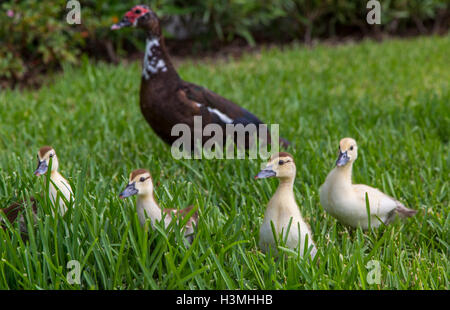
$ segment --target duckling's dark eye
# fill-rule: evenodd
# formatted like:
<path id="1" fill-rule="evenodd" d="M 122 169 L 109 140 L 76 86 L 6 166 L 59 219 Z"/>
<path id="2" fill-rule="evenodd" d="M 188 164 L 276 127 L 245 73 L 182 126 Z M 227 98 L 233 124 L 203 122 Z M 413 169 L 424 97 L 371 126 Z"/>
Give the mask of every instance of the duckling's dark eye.
<path id="1" fill-rule="evenodd" d="M 353 146 L 351 146 L 350 148 L 351 152 L 353 150 Z"/>
<path id="2" fill-rule="evenodd" d="M 283 165 L 285 162 L 282 160 L 281 159 L 278 163 L 279 165 Z"/>
<path id="3" fill-rule="evenodd" d="M 147 179 L 145 177 L 141 177 L 140 180 L 140 182 L 143 182 Z"/>

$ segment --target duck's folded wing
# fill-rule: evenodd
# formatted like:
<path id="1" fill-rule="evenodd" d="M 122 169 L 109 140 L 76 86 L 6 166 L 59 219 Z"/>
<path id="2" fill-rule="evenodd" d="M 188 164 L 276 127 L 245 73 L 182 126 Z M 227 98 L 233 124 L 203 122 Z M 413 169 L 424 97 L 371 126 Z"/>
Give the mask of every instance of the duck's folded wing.
<path id="1" fill-rule="evenodd" d="M 223 123 L 238 124 L 244 124 L 242 125 L 253 124 L 258 125 L 263 123 L 254 115 L 245 109 L 239 106 L 233 102 L 205 88 L 192 83 L 183 81 L 182 88 L 189 99 L 195 102 L 199 107 L 204 106 L 210 113 L 216 115 L 213 117 Z"/>

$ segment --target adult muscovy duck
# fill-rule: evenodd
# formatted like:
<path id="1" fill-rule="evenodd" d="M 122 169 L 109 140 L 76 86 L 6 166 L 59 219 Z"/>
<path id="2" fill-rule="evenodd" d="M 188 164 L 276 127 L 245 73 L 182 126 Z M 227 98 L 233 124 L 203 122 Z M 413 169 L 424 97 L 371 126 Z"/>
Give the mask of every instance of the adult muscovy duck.
<path id="1" fill-rule="evenodd" d="M 263 123 L 254 115 L 245 109 L 213 92 L 203 87 L 182 80 L 175 69 L 167 52 L 162 34 L 158 17 L 147 5 L 137 5 L 125 14 L 122 20 L 110 27 L 114 30 L 130 26 L 137 27 L 145 30 L 147 34 L 145 55 L 143 65 L 140 94 L 140 106 L 144 117 L 159 137 L 167 143 L 172 144 L 179 137 L 171 135 L 172 127 L 177 124 L 187 124 L 191 129 L 192 134 L 194 131 L 194 116 L 202 116 L 202 129 L 209 124 L 217 124 L 224 128 L 228 124 L 241 124 L 245 126 L 249 124 L 259 125 Z M 280 138 L 280 143 L 285 146 L 290 143 Z M 203 143 L 210 138 L 203 137 Z M 270 133 L 266 142 L 270 143 Z"/>

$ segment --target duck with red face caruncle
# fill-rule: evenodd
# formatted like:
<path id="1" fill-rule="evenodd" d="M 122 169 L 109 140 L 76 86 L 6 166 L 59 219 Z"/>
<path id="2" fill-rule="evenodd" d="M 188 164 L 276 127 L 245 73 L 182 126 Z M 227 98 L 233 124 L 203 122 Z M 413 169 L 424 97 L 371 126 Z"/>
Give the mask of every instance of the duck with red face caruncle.
<path id="1" fill-rule="evenodd" d="M 121 21 L 111 26 L 111 30 L 115 30 L 130 26 L 143 29 L 147 36 L 140 91 L 140 108 L 146 120 L 158 136 L 167 143 L 171 144 L 177 140 L 179 136 L 172 136 L 172 128 L 178 124 L 186 124 L 194 133 L 194 116 L 201 116 L 201 129 L 210 124 L 218 124 L 226 133 L 225 128 L 227 124 L 247 126 L 252 123 L 256 128 L 260 125 L 264 126 L 263 122 L 250 112 L 231 101 L 215 93 L 204 87 L 182 80 L 173 65 L 168 54 L 157 15 L 147 5 L 137 5 L 125 14 Z M 287 146 L 289 142 L 280 138 L 281 145 Z M 202 139 L 204 144 L 210 137 L 205 135 Z M 269 131 L 267 132 L 267 142 L 271 143 Z M 245 143 L 247 149 L 249 144 Z"/>

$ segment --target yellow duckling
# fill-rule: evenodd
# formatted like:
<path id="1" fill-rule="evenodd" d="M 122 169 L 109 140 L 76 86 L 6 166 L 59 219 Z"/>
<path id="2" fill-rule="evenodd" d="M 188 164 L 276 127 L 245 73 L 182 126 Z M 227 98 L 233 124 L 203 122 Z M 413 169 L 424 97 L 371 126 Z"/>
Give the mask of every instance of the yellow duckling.
<path id="1" fill-rule="evenodd" d="M 131 172 L 128 184 L 124 190 L 119 196 L 122 199 L 133 195 L 137 195 L 137 211 L 139 220 L 142 226 L 144 226 L 146 219 L 149 218 L 153 228 L 154 223 L 161 221 L 163 217 L 163 213 L 165 213 L 164 222 L 166 229 L 176 215 L 180 214 L 183 218 L 192 210 L 193 206 L 190 206 L 180 210 L 167 208 L 163 209 L 157 204 L 154 194 L 154 186 L 150 172 L 144 169 L 138 169 Z M 196 211 L 188 220 L 184 228 L 184 235 L 191 244 L 193 240 L 194 227 L 198 222 L 198 212 Z"/>
<path id="2" fill-rule="evenodd" d="M 367 230 L 369 226 L 369 219 L 366 206 L 366 193 L 368 197 L 370 208 L 370 222 L 372 227 L 378 227 L 381 223 L 388 224 L 394 219 L 397 213 L 402 217 L 411 217 L 418 211 L 407 208 L 400 202 L 376 189 L 366 185 L 358 184 L 352 184 L 352 166 L 357 157 L 357 145 L 355 140 L 351 138 L 345 138 L 340 141 L 339 150 L 339 156 L 336 162 L 336 166 L 328 175 L 324 183 L 320 188 L 320 201 L 325 210 L 344 224 L 354 227 L 360 227 Z"/>
<path id="3" fill-rule="evenodd" d="M 317 250 L 312 238 L 312 234 L 310 228 L 303 219 L 295 199 L 293 188 L 296 174 L 296 168 L 293 156 L 285 151 L 272 156 L 264 169 L 257 174 L 254 179 L 273 177 L 277 177 L 280 181 L 279 185 L 275 193 L 268 203 L 264 216 L 263 224 L 260 229 L 260 235 L 259 246 L 265 253 L 272 247 L 276 252 L 276 246 L 271 223 L 273 223 L 277 237 L 281 235 L 282 240 L 286 240 L 286 246 L 292 249 L 300 247 L 300 254 L 304 256 L 306 235 L 308 238 L 308 247 L 312 247 L 310 254 L 313 259 Z M 287 237 L 286 235 L 289 225 L 291 223 Z"/>
<path id="4" fill-rule="evenodd" d="M 62 216 L 66 213 L 67 207 L 63 199 L 62 200 L 59 196 L 56 202 L 58 192 L 66 199 L 69 203 L 73 198 L 73 193 L 71 187 L 69 183 L 58 171 L 59 163 L 58 158 L 55 151 L 52 147 L 48 146 L 44 146 L 40 148 L 37 156 L 38 160 L 38 166 L 34 173 L 37 177 L 47 173 L 49 165 L 50 159 L 52 157 L 52 163 L 50 175 L 49 193 L 52 204 L 57 208 L 58 212 Z"/>

